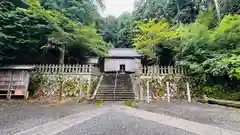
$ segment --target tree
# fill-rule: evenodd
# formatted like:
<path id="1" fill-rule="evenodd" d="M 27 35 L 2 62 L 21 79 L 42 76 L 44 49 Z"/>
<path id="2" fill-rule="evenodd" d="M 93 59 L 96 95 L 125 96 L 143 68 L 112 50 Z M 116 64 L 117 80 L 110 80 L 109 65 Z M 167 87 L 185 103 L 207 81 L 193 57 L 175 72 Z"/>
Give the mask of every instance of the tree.
<path id="1" fill-rule="evenodd" d="M 78 21 L 88 25 L 94 23 L 96 20 L 100 15 L 98 12 L 99 8 L 100 7 L 104 8 L 103 1 L 101 0 L 96 0 L 98 1 L 92 0 L 41 0 L 41 5 L 46 9 L 53 9 L 58 11 L 62 13 L 68 17 L 72 19 L 74 19 Z"/>
<path id="2" fill-rule="evenodd" d="M 240 25 L 239 20 L 239 15 L 229 15 L 224 17 L 219 26 L 215 28 L 210 28 L 205 24 L 198 21 L 185 27 L 180 30 L 180 34 L 181 40 L 177 50 L 179 52 L 176 58 L 178 64 L 189 67 L 191 72 L 193 76 L 197 76 L 200 81 L 204 84 L 208 83 L 209 84 L 223 84 L 224 81 L 226 87 L 232 83 L 235 83 L 230 78 L 234 77 L 236 81 L 239 77 L 239 64 L 237 64 L 239 61 L 239 47 L 240 49 L 239 42 L 239 30 Z M 240 86 L 234 85 L 235 88 Z"/>
<path id="3" fill-rule="evenodd" d="M 132 40 L 133 38 L 134 29 L 133 22 L 134 24 L 132 17 L 132 15 L 130 13 L 126 12 L 122 14 L 118 17 L 118 21 L 117 25 L 118 23 L 117 30 L 118 28 L 117 36 L 117 40 L 116 47 L 121 48 L 130 48 L 134 46 L 132 46 L 133 42 Z"/>
<path id="4" fill-rule="evenodd" d="M 51 29 L 46 21 L 42 19 L 38 18 L 34 16 L 28 16 L 23 12 L 19 10 L 11 3 L 6 1 L 2 1 L 1 3 L 2 7 L 0 12 L 1 14 L 0 19 L 1 25 L 0 27 L 2 35 L 0 39 L 2 47 L 2 52 L 4 56 L 3 61 L 0 63 L 4 63 L 6 64 L 10 62 L 13 63 L 20 63 L 20 64 L 24 62 L 27 63 L 38 63 L 41 55 L 39 50 L 40 48 L 40 44 L 44 44 L 44 43 L 46 39 L 46 35 L 51 33 L 52 29 Z M 32 59 L 29 59 L 30 54 L 32 57 Z"/>
<path id="5" fill-rule="evenodd" d="M 138 30 L 136 37 L 133 39 L 135 48 L 137 49 L 139 53 L 144 54 L 148 56 L 157 56 L 155 55 L 156 51 L 156 46 L 160 44 L 162 44 L 162 45 L 167 42 L 173 37 L 177 34 L 173 31 L 168 23 L 164 21 L 160 21 L 156 19 L 148 19 L 150 20 L 139 21 L 136 26 Z"/>
<path id="6" fill-rule="evenodd" d="M 188 0 L 150 0 L 144 1 L 146 0 L 139 0 L 135 5 L 136 7 L 134 11 L 134 17 L 137 19 L 152 18 L 167 19 L 169 22 L 174 23 L 189 23 L 194 21 L 197 14 L 197 10 L 195 6 L 194 5 L 194 1 Z"/>
<path id="7" fill-rule="evenodd" d="M 66 55 L 71 57 L 70 52 L 66 49 L 82 46 L 79 52 L 81 55 L 81 51 L 90 52 L 97 55 L 103 55 L 106 51 L 106 47 L 100 35 L 98 35 L 94 25 L 87 26 L 77 21 L 72 20 L 60 12 L 53 10 L 47 10 L 41 7 L 39 1 L 31 0 L 28 1 L 29 8 L 25 9 L 15 7 L 8 2 L 12 6 L 11 11 L 4 9 L 8 7 L 4 5 L 2 20 L 1 35 L 4 35 L 4 38 L 1 38 L 1 44 L 10 44 L 14 47 L 9 47 L 2 51 L 5 55 L 5 56 L 17 60 L 12 62 L 16 62 L 29 63 L 29 60 L 33 63 L 39 62 L 39 58 L 40 59 L 43 53 L 52 54 L 57 61 L 63 64 L 65 60 L 64 57 Z M 32 50 L 33 52 L 32 56 L 37 55 L 33 58 L 37 59 L 28 59 L 31 54 L 20 52 L 19 55 L 21 57 L 14 57 L 15 53 L 12 53 L 13 50 L 18 51 L 24 48 L 26 52 L 32 52 L 28 50 Z M 21 59 L 26 55 L 26 59 Z M 14 33 L 11 31 L 17 31 Z"/>
<path id="8" fill-rule="evenodd" d="M 108 43 L 110 42 L 115 46 L 117 44 L 117 40 L 118 26 L 118 21 L 116 17 L 112 16 L 109 16 L 105 18 L 102 18 L 102 21 L 99 27 L 100 34 L 103 36 L 104 41 Z"/>

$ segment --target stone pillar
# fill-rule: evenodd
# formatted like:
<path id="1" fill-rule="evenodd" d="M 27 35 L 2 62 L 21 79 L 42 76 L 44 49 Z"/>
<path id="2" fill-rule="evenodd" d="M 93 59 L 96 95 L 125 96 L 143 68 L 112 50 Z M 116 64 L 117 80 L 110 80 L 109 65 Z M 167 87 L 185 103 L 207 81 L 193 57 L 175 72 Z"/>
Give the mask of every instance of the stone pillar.
<path id="1" fill-rule="evenodd" d="M 141 67 L 139 67 L 141 66 L 137 67 L 137 69 L 135 73 L 136 74 L 135 89 L 135 90 L 137 94 L 138 100 L 144 100 L 143 91 L 141 88 L 141 83 L 140 85 L 141 81 Z"/>

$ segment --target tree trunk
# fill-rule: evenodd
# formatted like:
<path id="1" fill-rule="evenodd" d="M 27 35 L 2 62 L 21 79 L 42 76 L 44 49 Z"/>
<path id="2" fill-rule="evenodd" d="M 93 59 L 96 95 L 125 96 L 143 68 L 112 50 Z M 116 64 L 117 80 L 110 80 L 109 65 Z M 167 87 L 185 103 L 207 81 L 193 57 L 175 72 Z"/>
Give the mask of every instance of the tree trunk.
<path id="1" fill-rule="evenodd" d="M 60 58 L 59 63 L 60 63 L 62 67 L 60 77 L 61 75 L 60 79 L 61 77 L 60 84 L 59 99 L 60 102 L 62 100 L 63 86 L 63 81 L 64 83 L 63 78 L 63 73 L 64 67 L 65 53 L 66 45 L 64 45 L 66 44 L 62 45 L 60 52 Z"/>
<path id="2" fill-rule="evenodd" d="M 214 0 L 214 2 L 217 14 L 217 18 L 220 23 L 221 20 L 221 13 L 219 5 L 219 0 Z"/>
<path id="3" fill-rule="evenodd" d="M 62 45 L 60 52 L 60 57 L 59 62 L 60 64 L 64 64 L 65 57 L 65 53 L 66 45 L 64 45 L 66 44 Z"/>

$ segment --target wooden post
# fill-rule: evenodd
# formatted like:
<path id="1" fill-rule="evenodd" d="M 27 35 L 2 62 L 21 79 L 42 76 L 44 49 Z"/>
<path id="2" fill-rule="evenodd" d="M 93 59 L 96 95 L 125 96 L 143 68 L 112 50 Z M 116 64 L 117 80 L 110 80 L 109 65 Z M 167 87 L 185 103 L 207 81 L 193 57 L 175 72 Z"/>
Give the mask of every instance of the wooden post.
<path id="1" fill-rule="evenodd" d="M 9 80 L 9 84 L 8 85 L 7 99 L 11 99 L 11 87 L 12 87 L 13 74 L 14 75 L 14 72 L 12 71 L 10 72 L 11 74 L 10 74 L 10 80 Z M 8 73 L 9 73 L 9 72 Z"/>
<path id="2" fill-rule="evenodd" d="M 189 83 L 187 81 L 187 91 L 188 101 L 190 104 L 191 100 L 191 96 L 190 92 Z"/>
<path id="3" fill-rule="evenodd" d="M 147 80 L 147 102 L 150 103 L 149 94 L 149 80 Z"/>
<path id="4" fill-rule="evenodd" d="M 26 74 L 26 78 L 22 78 L 27 80 L 24 80 L 26 87 L 25 85 L 25 89 L 24 98 L 27 100 L 29 96 L 29 94 L 28 89 L 30 81 L 30 73 L 26 71 L 23 73 Z"/>
<path id="5" fill-rule="evenodd" d="M 160 75 L 164 74 L 163 73 L 163 67 L 161 65 L 160 70 Z"/>
<path id="6" fill-rule="evenodd" d="M 169 82 L 165 83 L 167 84 L 167 95 L 168 101 L 170 104 L 170 93 Z"/>

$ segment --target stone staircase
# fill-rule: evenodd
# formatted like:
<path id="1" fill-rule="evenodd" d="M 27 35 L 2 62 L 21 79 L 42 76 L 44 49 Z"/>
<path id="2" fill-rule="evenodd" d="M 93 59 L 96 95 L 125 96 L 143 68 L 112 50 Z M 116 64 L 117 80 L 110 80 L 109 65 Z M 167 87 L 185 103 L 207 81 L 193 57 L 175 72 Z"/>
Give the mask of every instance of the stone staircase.
<path id="1" fill-rule="evenodd" d="M 116 88 L 114 92 L 115 83 L 116 75 L 116 74 L 112 73 L 113 74 L 105 74 L 101 83 L 98 91 L 96 95 L 95 100 L 112 101 L 119 101 L 130 100 L 134 99 L 134 94 L 132 88 L 131 78 L 130 78 L 129 74 L 118 74 L 117 77 Z"/>

